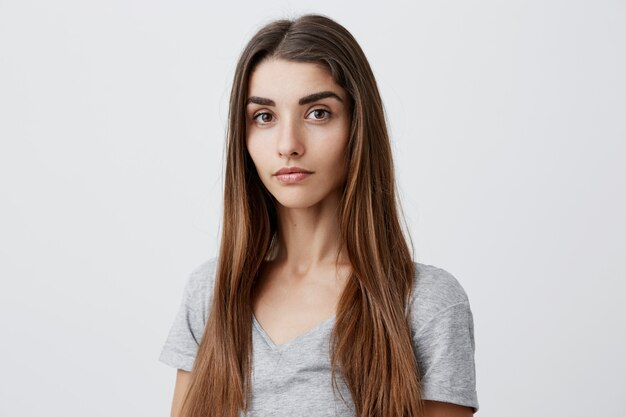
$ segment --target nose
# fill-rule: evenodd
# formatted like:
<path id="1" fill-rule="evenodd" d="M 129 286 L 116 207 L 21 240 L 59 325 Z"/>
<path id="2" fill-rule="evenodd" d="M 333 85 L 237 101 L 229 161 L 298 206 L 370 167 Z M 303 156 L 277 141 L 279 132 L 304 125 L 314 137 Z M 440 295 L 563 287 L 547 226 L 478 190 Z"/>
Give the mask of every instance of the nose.
<path id="1" fill-rule="evenodd" d="M 280 126 L 277 147 L 278 152 L 281 157 L 300 157 L 304 152 L 304 145 L 302 141 L 302 134 L 300 125 L 292 118 L 286 118 L 278 125 Z"/>

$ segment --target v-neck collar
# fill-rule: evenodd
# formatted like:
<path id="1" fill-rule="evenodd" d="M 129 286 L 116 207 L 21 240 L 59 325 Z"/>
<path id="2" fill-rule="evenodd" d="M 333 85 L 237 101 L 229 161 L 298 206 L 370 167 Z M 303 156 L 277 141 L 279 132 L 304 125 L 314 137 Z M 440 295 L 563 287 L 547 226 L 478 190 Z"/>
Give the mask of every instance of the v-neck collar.
<path id="1" fill-rule="evenodd" d="M 272 340 L 267 332 L 263 328 L 254 314 L 252 314 L 253 322 L 254 327 L 255 327 L 268 346 L 275 351 L 283 351 L 287 349 L 292 345 L 297 343 L 302 340 L 310 337 L 324 330 L 330 326 L 335 322 L 336 316 L 333 316 L 317 325 L 306 332 L 305 333 L 295 337 L 286 342 L 281 344 L 277 344 Z"/>

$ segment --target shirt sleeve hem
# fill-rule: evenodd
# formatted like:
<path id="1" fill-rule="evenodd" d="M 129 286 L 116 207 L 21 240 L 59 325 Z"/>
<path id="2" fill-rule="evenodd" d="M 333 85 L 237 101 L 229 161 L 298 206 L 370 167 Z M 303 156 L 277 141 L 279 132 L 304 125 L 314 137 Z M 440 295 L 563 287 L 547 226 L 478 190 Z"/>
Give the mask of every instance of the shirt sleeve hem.
<path id="1" fill-rule="evenodd" d="M 192 370 L 195 359 L 194 357 L 183 355 L 170 350 L 165 347 L 161 352 L 159 357 L 159 361 L 167 365 L 190 372 Z"/>
<path id="2" fill-rule="evenodd" d="M 467 389 L 456 389 L 439 386 L 429 385 L 423 387 L 422 395 L 422 399 L 450 403 L 473 408 L 473 413 L 476 413 L 479 409 L 479 404 L 477 400 L 477 395 L 475 390 Z"/>

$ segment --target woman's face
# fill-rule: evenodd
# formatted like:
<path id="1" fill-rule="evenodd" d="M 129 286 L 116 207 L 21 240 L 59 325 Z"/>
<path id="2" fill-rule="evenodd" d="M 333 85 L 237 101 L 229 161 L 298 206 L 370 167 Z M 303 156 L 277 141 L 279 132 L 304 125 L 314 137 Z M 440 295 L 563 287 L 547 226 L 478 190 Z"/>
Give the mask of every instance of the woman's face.
<path id="1" fill-rule="evenodd" d="M 328 201 L 338 201 L 339 194 L 346 177 L 346 163 L 345 156 L 350 131 L 349 97 L 346 91 L 335 82 L 327 69 L 319 64 L 294 62 L 280 59 L 268 59 L 258 64 L 250 77 L 246 111 L 247 117 L 247 130 L 246 145 L 261 181 L 280 204 L 290 208 L 305 208 Z M 278 170 L 298 168 L 307 173 L 277 175 Z"/>

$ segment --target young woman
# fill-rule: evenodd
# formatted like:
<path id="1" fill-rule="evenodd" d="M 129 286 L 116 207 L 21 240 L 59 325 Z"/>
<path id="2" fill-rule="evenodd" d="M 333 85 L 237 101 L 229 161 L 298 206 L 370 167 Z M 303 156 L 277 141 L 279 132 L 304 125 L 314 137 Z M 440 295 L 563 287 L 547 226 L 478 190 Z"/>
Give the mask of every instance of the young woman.
<path id="1" fill-rule="evenodd" d="M 188 417 L 225 416 L 355 416 L 359 417 L 470 416 L 478 409 L 475 382 L 473 321 L 467 295 L 456 279 L 445 270 L 413 261 L 399 221 L 391 150 L 380 96 L 372 71 L 359 45 L 344 27 L 321 15 L 305 15 L 293 21 L 281 20 L 266 25 L 249 41 L 237 65 L 230 100 L 223 224 L 219 255 L 199 266 L 189 277 L 180 309 L 159 359 L 178 369 L 171 416 Z"/>

